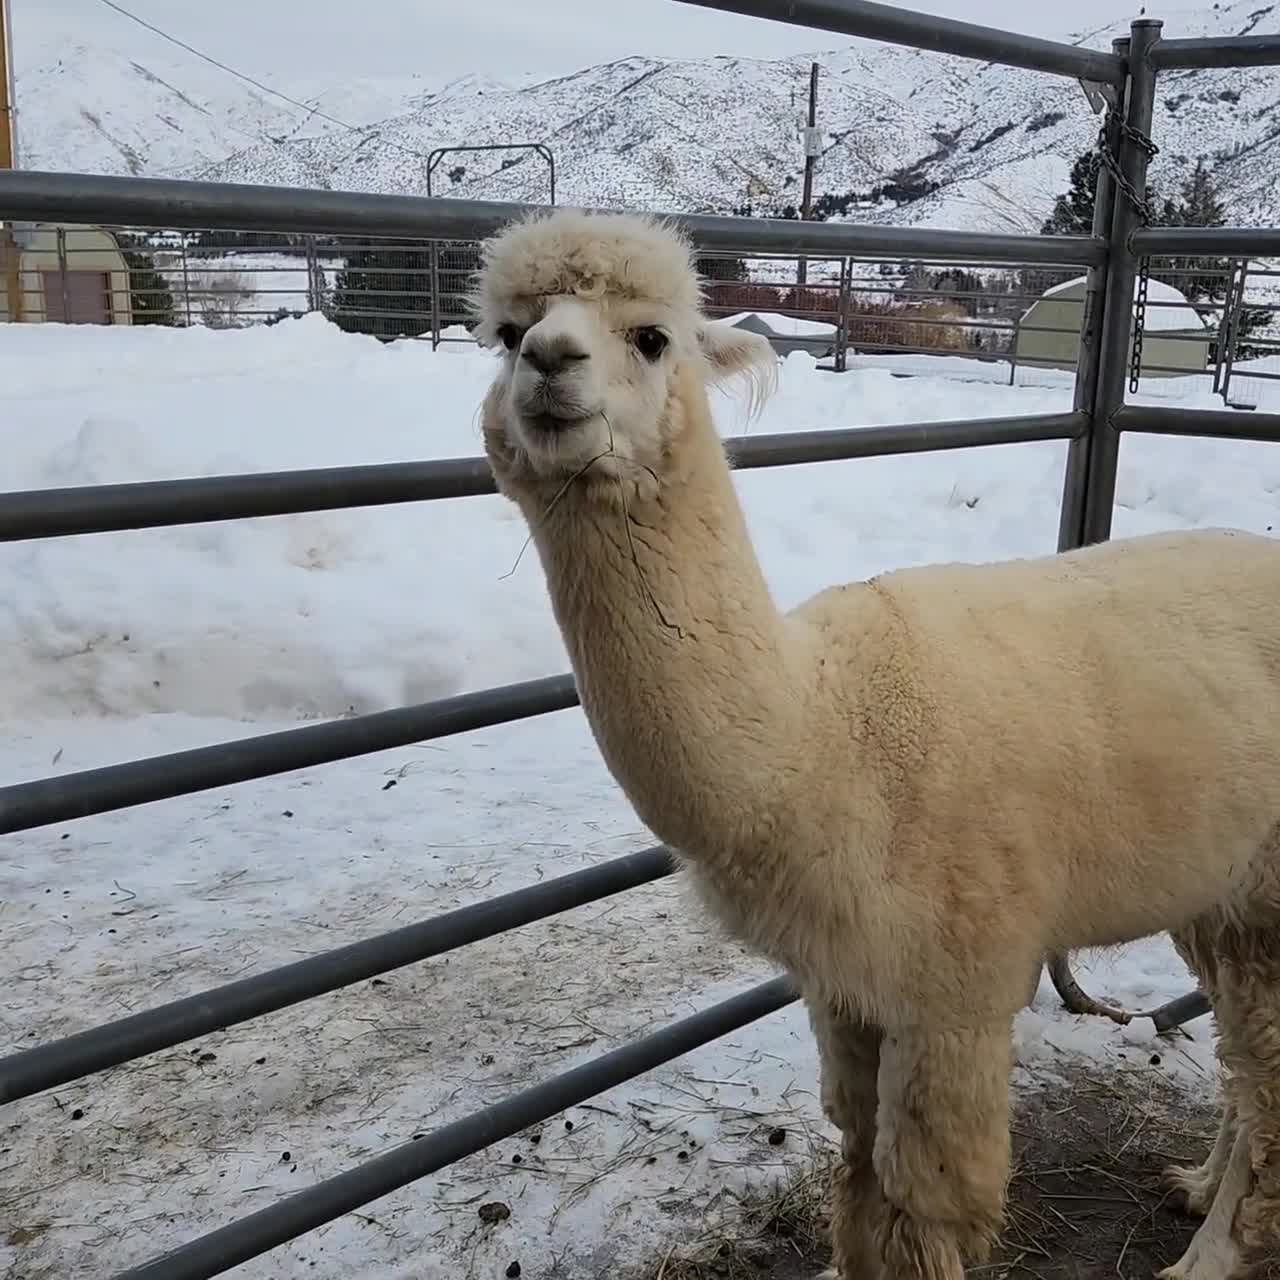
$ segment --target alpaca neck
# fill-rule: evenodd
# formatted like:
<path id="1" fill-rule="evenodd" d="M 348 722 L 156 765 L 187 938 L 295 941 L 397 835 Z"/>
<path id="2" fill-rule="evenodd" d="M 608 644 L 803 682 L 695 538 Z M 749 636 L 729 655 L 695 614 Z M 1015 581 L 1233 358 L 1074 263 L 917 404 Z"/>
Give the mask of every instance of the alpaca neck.
<path id="1" fill-rule="evenodd" d="M 701 384 L 683 388 L 668 407 L 678 427 L 656 494 L 638 494 L 630 483 L 625 516 L 616 486 L 607 496 L 573 485 L 546 521 L 534 520 L 539 551 L 586 715 L 610 769 L 645 823 L 663 840 L 689 857 L 734 858 L 782 819 L 785 806 L 779 764 L 803 729 L 795 636 L 774 604 L 753 550 L 720 440 L 712 423 Z"/>

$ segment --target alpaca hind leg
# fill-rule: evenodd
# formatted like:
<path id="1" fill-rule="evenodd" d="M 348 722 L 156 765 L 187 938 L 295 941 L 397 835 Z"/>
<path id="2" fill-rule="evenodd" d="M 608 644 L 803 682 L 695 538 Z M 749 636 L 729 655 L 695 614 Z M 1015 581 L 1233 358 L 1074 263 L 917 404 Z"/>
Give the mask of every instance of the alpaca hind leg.
<path id="1" fill-rule="evenodd" d="M 881 1280 L 881 1272 L 875 1256 L 870 1227 L 881 1198 L 873 1166 L 873 1146 L 875 1133 L 880 1031 L 822 1006 L 810 1004 L 810 1018 L 819 1050 L 822 1106 L 829 1120 L 841 1131 L 842 1159 L 834 1171 L 831 1192 L 831 1232 L 834 1267 L 819 1280 Z"/>
<path id="2" fill-rule="evenodd" d="M 875 1167 L 886 1202 L 875 1228 L 885 1280 L 963 1280 L 963 1261 L 984 1262 L 1002 1226 L 1010 1161 L 1009 1098 L 1011 1043 L 1009 1022 L 953 1029 L 921 1028 L 887 1031 L 881 1046 Z"/>
<path id="3" fill-rule="evenodd" d="M 1181 1193 L 1188 1211 L 1199 1216 L 1206 1216 L 1213 1205 L 1232 1152 L 1238 1126 L 1235 1104 L 1230 1080 L 1221 1072 L 1222 1117 L 1215 1143 L 1204 1163 L 1198 1166 L 1169 1166 L 1163 1172 L 1163 1182 L 1173 1190 Z M 1221 921 L 1214 915 L 1203 919 L 1183 929 L 1172 931 L 1171 936 L 1175 949 L 1195 976 L 1201 989 L 1214 1001 L 1218 987 L 1218 966 L 1215 950 L 1221 929 Z M 1223 1050 L 1222 1038 L 1226 1030 L 1219 1020 L 1218 1031 L 1219 1057 Z"/>
<path id="4" fill-rule="evenodd" d="M 1207 1216 L 1182 1257 L 1177 1263 L 1158 1272 L 1158 1280 L 1236 1280 L 1243 1275 L 1239 1270 L 1242 1254 L 1232 1231 L 1236 1215 L 1253 1185 L 1248 1133 L 1242 1128 L 1237 1128 L 1219 1185 Z"/>

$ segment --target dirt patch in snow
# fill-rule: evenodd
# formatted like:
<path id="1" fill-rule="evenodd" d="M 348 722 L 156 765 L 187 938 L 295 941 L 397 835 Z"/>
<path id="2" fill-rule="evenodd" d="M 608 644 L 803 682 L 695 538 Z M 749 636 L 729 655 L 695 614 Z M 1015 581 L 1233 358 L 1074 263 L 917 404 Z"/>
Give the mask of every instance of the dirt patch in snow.
<path id="1" fill-rule="evenodd" d="M 1162 1187 L 1159 1174 L 1168 1163 L 1201 1162 L 1216 1130 L 1217 1114 L 1207 1089 L 1193 1097 L 1184 1087 L 1160 1077 L 1155 1054 L 1147 1070 L 1108 1072 L 1074 1064 L 1020 1092 L 1013 1116 L 1014 1162 L 1007 1223 L 999 1247 L 988 1263 L 968 1269 L 971 1280 L 1144 1280 L 1180 1257 L 1198 1226 Z M 788 1186 L 743 1204 L 736 1225 L 698 1244 L 690 1257 L 665 1256 L 643 1274 L 643 1280 L 813 1280 L 830 1261 L 823 1204 L 825 1167 L 798 1174 Z"/>

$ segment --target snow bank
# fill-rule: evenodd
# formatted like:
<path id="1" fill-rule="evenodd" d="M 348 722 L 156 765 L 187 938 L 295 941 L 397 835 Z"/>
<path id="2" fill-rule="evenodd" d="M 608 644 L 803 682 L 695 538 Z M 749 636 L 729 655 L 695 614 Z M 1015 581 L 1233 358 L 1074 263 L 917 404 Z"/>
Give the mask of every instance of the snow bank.
<path id="1" fill-rule="evenodd" d="M 527 533 L 512 507 L 495 497 L 205 525 L 15 545 L 0 549 L 0 641 L 13 658 L 0 682 L 0 713 L 10 717 L 161 711 L 249 718 L 357 713 L 563 669 L 566 663 L 533 554 L 508 578 Z M 6 488 L 62 486 L 474 454 L 481 448 L 475 414 L 493 358 L 473 348 L 394 344 L 346 335 L 316 316 L 272 327 L 235 331 L 31 327 L 6 333 L 0 363 L 10 393 L 6 424 Z M 830 572 L 858 573 L 903 558 L 929 558 L 933 538 L 944 528 L 975 554 L 1017 549 L 1020 535 L 1007 525 L 982 536 L 953 490 L 986 492 L 1010 520 L 1028 479 L 1042 490 L 1038 545 L 1049 546 L 1058 447 L 1028 458 L 971 456 L 757 474 L 743 478 L 776 587 L 791 601 L 817 587 Z M 895 420 L 902 386 L 878 371 L 835 380 L 800 356 L 788 363 L 781 394 L 760 431 Z M 911 412 L 936 419 L 958 412 L 952 397 L 940 383 Z M 883 505 L 914 506 L 924 500 L 924 519 L 884 528 Z M 1025 412 L 1059 407 L 1061 393 L 1036 389 L 1015 396 Z M 724 401 L 726 423 L 733 429 L 735 404 Z"/>
<path id="2" fill-rule="evenodd" d="M 0 714 L 8 718 L 172 712 L 251 719 L 360 713 L 566 668 L 534 554 L 510 576 L 527 531 L 506 502 L 488 497 L 8 545 L 0 550 L 0 642 L 11 657 L 0 677 Z M 475 454 L 481 449 L 476 412 L 494 357 L 471 347 L 381 342 L 346 334 L 316 315 L 239 331 L 41 326 L 7 329 L 0 343 L 6 488 L 39 488 Z M 979 559 L 1052 550 L 1065 446 L 1052 443 L 742 473 L 739 482 L 770 582 L 784 606 L 837 579 L 940 558 Z M 867 359 L 844 377 L 821 372 L 807 354 L 794 354 L 757 432 L 1056 411 L 1070 406 L 1070 379 L 1043 378 L 1013 389 L 992 384 L 1002 371 L 975 362 L 917 363 L 926 376 L 903 378 Z M 1123 529 L 1232 520 L 1256 527 L 1270 524 L 1280 453 L 1262 446 L 1145 440 L 1125 442 L 1118 523 Z M 721 397 L 716 408 L 726 434 L 744 429 L 739 402 Z M 1195 382 L 1181 382 L 1171 391 L 1194 396 Z"/>

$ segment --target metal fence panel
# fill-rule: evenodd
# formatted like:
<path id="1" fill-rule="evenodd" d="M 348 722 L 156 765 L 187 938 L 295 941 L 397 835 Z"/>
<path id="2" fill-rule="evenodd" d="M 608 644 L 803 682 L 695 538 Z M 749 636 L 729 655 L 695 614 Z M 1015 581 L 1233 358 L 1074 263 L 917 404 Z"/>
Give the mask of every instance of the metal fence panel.
<path id="1" fill-rule="evenodd" d="M 365 234 L 448 240 L 481 240 L 537 206 L 447 198 L 414 197 L 300 188 L 16 170 L 0 172 L 0 218 L 82 221 L 86 218 L 118 226 Z M 943 259 L 961 257 L 995 262 L 1042 263 L 1087 266 L 1106 258 L 1107 244 L 1087 237 L 1018 235 L 867 226 L 853 224 L 669 213 L 661 215 L 685 229 L 700 247 L 730 251 L 816 255 L 877 254 Z"/>
<path id="2" fill-rule="evenodd" d="M 1218 410 L 1208 410 L 1126 405 L 1116 412 L 1114 423 L 1118 430 L 1141 433 L 1280 443 L 1280 414 Z"/>
<path id="3" fill-rule="evenodd" d="M 787 979 L 777 978 L 531 1088 L 217 1230 L 140 1267 L 118 1273 L 113 1280 L 206 1280 L 508 1137 L 794 1002 L 798 997 Z"/>
<path id="4" fill-rule="evenodd" d="M 1280 65 L 1280 34 L 1268 34 L 1257 36 L 1162 40 L 1151 53 L 1152 60 L 1157 69 L 1197 69 Z"/>
<path id="5" fill-rule="evenodd" d="M 1092 50 L 864 0 L 794 0 L 782 6 L 775 0 L 682 0 L 698 6 L 947 54 L 1111 84 L 1122 83 L 1126 65 L 1122 59 Z"/>
<path id="6" fill-rule="evenodd" d="M 0 541 L 107 532 L 360 506 L 477 496 L 497 492 L 486 458 L 469 458 L 27 491 L 0 495 Z M 1062 413 L 998 419 L 983 419 L 735 437 L 726 441 L 726 450 L 734 468 L 746 469 L 1074 437 L 1086 428 L 1087 418 L 1080 414 Z"/>
<path id="7" fill-rule="evenodd" d="M 676 867 L 666 846 L 654 846 L 590 868 L 527 887 L 194 995 L 0 1059 L 0 1101 L 1 1105 L 278 1010 L 671 875 Z"/>
<path id="8" fill-rule="evenodd" d="M 567 709 L 579 704 L 573 676 L 565 674 L 465 694 L 426 703 L 332 721 L 0 788 L 0 833 L 8 833 L 201 791 Z"/>

